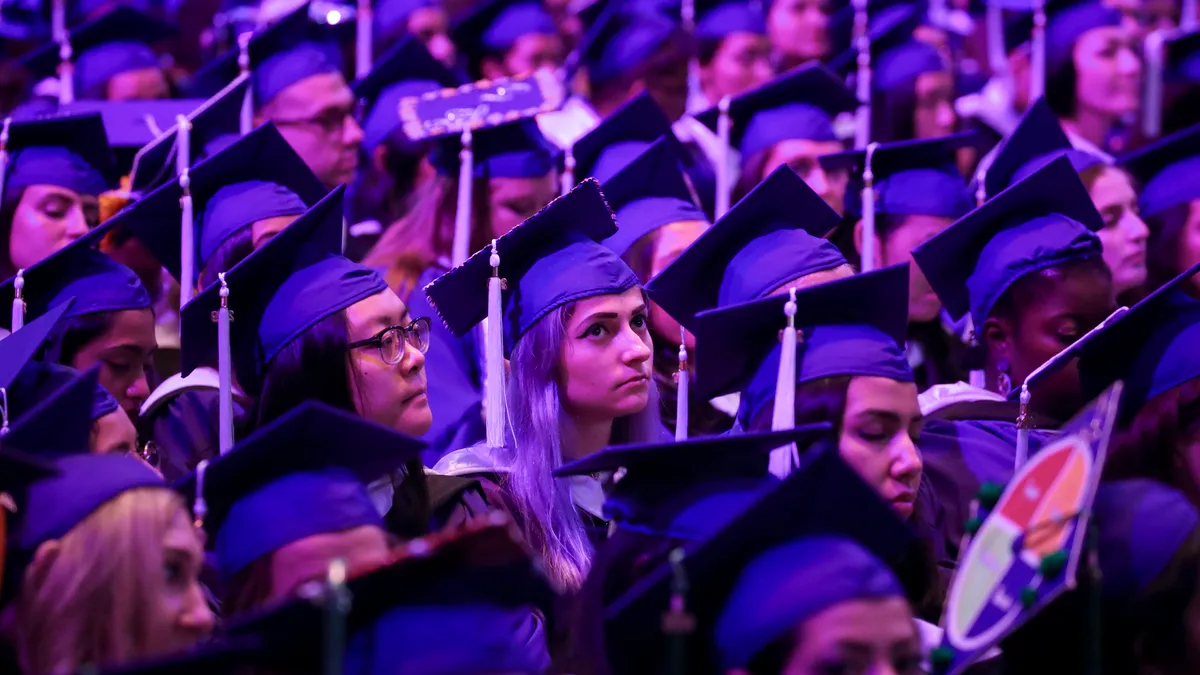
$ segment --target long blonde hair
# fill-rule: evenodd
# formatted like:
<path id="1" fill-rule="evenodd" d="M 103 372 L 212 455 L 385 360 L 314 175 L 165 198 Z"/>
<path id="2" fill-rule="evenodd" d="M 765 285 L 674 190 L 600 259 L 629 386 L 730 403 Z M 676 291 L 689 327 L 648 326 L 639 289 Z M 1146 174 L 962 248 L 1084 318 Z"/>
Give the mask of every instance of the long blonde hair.
<path id="1" fill-rule="evenodd" d="M 73 673 L 85 664 L 108 665 L 152 655 L 162 651 L 157 623 L 147 620 L 148 608 L 162 595 L 165 583 L 163 541 L 174 519 L 187 510 L 181 497 L 167 488 L 140 488 L 127 491 L 100 507 L 58 541 L 59 547 L 53 559 L 43 563 L 35 561 L 26 572 L 15 615 L 16 650 L 25 675 L 48 675 L 52 673 Z"/>

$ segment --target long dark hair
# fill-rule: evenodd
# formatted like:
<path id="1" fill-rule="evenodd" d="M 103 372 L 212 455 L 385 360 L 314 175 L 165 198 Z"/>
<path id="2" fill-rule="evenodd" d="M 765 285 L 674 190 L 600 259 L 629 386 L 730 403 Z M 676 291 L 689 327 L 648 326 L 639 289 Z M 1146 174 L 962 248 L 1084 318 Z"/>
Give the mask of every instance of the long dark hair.
<path id="1" fill-rule="evenodd" d="M 1051 109 L 1060 117 L 1073 117 L 1077 111 L 1077 74 L 1073 54 L 1057 71 L 1047 73 L 1045 84 L 1045 98 Z"/>
<path id="2" fill-rule="evenodd" d="M 200 274 L 200 287 L 205 288 L 219 281 L 219 274 L 228 271 L 237 264 L 254 252 L 252 227 L 243 227 L 233 233 L 215 249 L 205 262 L 204 267 Z"/>
<path id="3" fill-rule="evenodd" d="M 1149 478 L 1178 489 L 1196 506 L 1200 508 L 1200 488 L 1189 464 L 1188 449 L 1189 440 L 1200 432 L 1200 378 L 1194 378 L 1147 401 L 1128 423 L 1119 428 L 1113 439 L 1104 471 L 1105 479 L 1136 478 Z"/>
<path id="4" fill-rule="evenodd" d="M 1192 210 L 1191 200 L 1172 206 L 1145 218 L 1150 233 L 1147 252 L 1147 263 L 1148 271 L 1147 286 L 1148 290 L 1157 289 L 1183 271 L 1178 265 L 1178 254 L 1181 249 L 1180 244 Z"/>
<path id="5" fill-rule="evenodd" d="M 72 317 L 61 320 L 50 333 L 38 353 L 38 359 L 49 362 L 72 367 L 75 357 L 91 342 L 108 331 L 112 325 L 115 312 L 101 311 Z"/>
<path id="6" fill-rule="evenodd" d="M 416 198 L 414 194 L 420 165 L 430 150 L 428 143 L 412 143 L 398 131 L 383 141 L 383 166 L 381 171 L 376 165 L 372 156 L 365 157 L 360 179 L 349 197 L 350 222 L 374 220 L 386 227 L 400 219 L 412 208 Z"/>
<path id="7" fill-rule="evenodd" d="M 915 139 L 916 78 L 886 90 L 876 88 L 872 94 L 871 113 L 871 141 L 881 143 Z"/>

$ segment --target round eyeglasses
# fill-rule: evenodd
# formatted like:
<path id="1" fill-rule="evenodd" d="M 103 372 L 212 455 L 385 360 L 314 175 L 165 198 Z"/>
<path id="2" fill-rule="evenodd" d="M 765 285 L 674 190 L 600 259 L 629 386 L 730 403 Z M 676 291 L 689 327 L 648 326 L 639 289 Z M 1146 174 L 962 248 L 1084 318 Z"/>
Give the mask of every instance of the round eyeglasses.
<path id="1" fill-rule="evenodd" d="M 351 343 L 347 348 L 354 349 L 366 347 L 377 347 L 381 358 L 386 364 L 393 365 L 398 364 L 404 357 L 406 343 L 425 354 L 429 348 L 431 327 L 429 318 L 422 317 L 415 320 L 406 326 L 395 325 L 386 328 L 370 338 Z"/>

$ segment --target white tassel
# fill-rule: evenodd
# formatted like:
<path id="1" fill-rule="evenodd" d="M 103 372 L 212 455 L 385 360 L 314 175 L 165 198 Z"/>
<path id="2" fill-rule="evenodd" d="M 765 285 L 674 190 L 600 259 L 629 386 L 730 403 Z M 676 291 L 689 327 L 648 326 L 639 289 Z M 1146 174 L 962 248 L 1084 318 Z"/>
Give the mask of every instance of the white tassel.
<path id="1" fill-rule="evenodd" d="M 1143 133 L 1148 138 L 1156 138 L 1161 134 L 1164 67 L 1166 31 L 1159 30 L 1151 32 L 1145 39 L 1144 50 L 1146 67 L 1142 115 Z"/>
<path id="2" fill-rule="evenodd" d="M 178 181 L 182 192 L 180 201 L 181 213 L 181 248 L 180 307 L 184 306 L 192 299 L 195 275 L 194 270 L 194 221 L 193 200 L 190 194 L 190 123 L 184 115 L 178 115 L 177 120 L 176 149 L 176 170 L 179 177 Z"/>
<path id="3" fill-rule="evenodd" d="M 252 130 L 254 113 L 253 100 L 253 85 L 246 87 L 241 110 L 239 122 L 241 135 L 246 135 Z M 250 75 L 250 64 L 249 45 L 252 33 L 248 32 L 238 35 L 238 64 L 240 74 Z"/>
<path id="4" fill-rule="evenodd" d="M 693 52 L 688 62 L 688 102 L 699 100 L 703 95 L 699 60 Z M 695 36 L 695 0 L 684 0 L 681 4 L 681 23 L 684 30 L 688 35 Z"/>
<path id="5" fill-rule="evenodd" d="M 877 147 L 878 143 L 871 143 L 866 146 L 863 176 L 862 200 L 863 204 L 863 222 L 861 272 L 869 272 L 875 269 L 875 246 L 876 238 L 875 215 L 875 196 L 873 183 L 874 177 L 872 167 L 873 154 Z"/>
<path id="6" fill-rule="evenodd" d="M 204 496 L 204 479 L 209 460 L 205 459 L 197 463 L 196 472 L 196 478 L 195 495 L 193 507 L 193 511 L 195 516 L 194 526 L 198 529 L 203 528 L 205 519 L 208 511 L 206 500 Z"/>
<path id="7" fill-rule="evenodd" d="M 233 319 L 232 314 L 228 307 L 229 290 L 224 273 L 219 273 L 219 280 L 221 287 L 219 292 L 220 298 L 220 307 L 217 314 L 218 334 L 219 412 L 219 447 L 221 455 L 231 451 L 234 442 L 232 392 L 232 363 L 230 333 L 230 323 Z"/>
<path id="8" fill-rule="evenodd" d="M 717 132 L 720 146 L 719 161 L 716 172 L 715 218 L 719 219 L 727 213 L 730 207 L 732 188 L 731 182 L 730 151 L 730 135 L 731 129 L 730 110 L 731 100 L 729 96 L 723 96 L 718 103 L 718 111 Z"/>
<path id="9" fill-rule="evenodd" d="M 789 292 L 789 299 L 783 307 L 787 320 L 781 341 L 781 354 L 773 410 L 772 431 L 788 430 L 795 427 L 795 396 L 797 365 L 797 338 L 795 326 L 795 316 L 797 312 L 796 291 L 793 287 Z M 784 478 L 792 472 L 798 464 L 797 451 L 793 443 L 772 451 L 770 458 L 770 472 L 777 477 Z"/>
<path id="10" fill-rule="evenodd" d="M 0 198 L 2 198 L 5 184 L 7 168 L 9 160 L 7 149 L 10 135 L 11 117 L 6 117 L 3 121 L 2 127 L 0 127 Z"/>
<path id="11" fill-rule="evenodd" d="M 975 177 L 976 187 L 975 199 L 977 207 L 981 206 L 986 202 L 987 194 L 985 182 L 987 169 L 981 165 L 978 169 Z"/>
<path id="12" fill-rule="evenodd" d="M 485 386 L 485 418 L 488 448 L 502 448 L 505 444 L 505 413 L 504 352 L 502 306 L 502 290 L 505 282 L 499 275 L 500 258 L 497 251 L 496 240 L 491 242 L 491 253 L 489 261 L 492 268 L 492 274 L 488 281 L 488 313 L 485 331 L 486 341 L 485 364 L 486 379 Z"/>
<path id="13" fill-rule="evenodd" d="M 12 306 L 11 327 L 11 331 L 15 332 L 24 326 L 24 316 L 25 304 L 23 300 L 23 289 L 25 282 L 23 275 L 25 270 L 22 268 L 17 271 L 14 281 L 14 297 Z"/>
<path id="14" fill-rule="evenodd" d="M 60 44 L 68 38 L 66 22 L 66 11 L 65 0 L 54 0 L 52 7 L 51 27 L 52 33 L 52 40 L 56 43 Z"/>
<path id="15" fill-rule="evenodd" d="M 464 263 L 469 255 L 472 215 L 473 168 L 472 134 L 471 129 L 464 129 L 461 136 L 462 149 L 460 153 L 460 163 L 458 195 L 452 251 L 452 266 L 456 267 Z"/>
<path id="16" fill-rule="evenodd" d="M 1045 37 L 1046 17 L 1044 0 L 1034 0 L 1033 9 L 1033 20 L 1031 58 L 1030 89 L 1029 101 L 1035 101 L 1044 94 L 1044 86 L 1046 75 L 1046 44 Z"/>
<path id="17" fill-rule="evenodd" d="M 1181 7 L 1181 12 L 1180 29 L 1187 31 L 1191 31 L 1196 28 L 1198 19 L 1197 5 L 1196 0 L 1183 0 Z"/>
<path id="18" fill-rule="evenodd" d="M 1020 470 L 1028 458 L 1029 437 L 1028 406 L 1030 402 L 1031 395 L 1027 384 L 1023 384 L 1019 398 L 1020 404 L 1020 412 L 1017 421 L 1017 433 L 1015 453 L 1015 470 Z"/>
<path id="19" fill-rule="evenodd" d="M 74 92 L 72 50 L 69 37 L 64 37 L 59 44 L 59 55 L 60 59 L 59 70 L 59 105 L 66 105 L 74 103 Z"/>
<path id="20" fill-rule="evenodd" d="M 356 30 L 356 60 L 355 77 L 360 80 L 369 73 L 372 67 L 373 48 L 372 23 L 372 8 L 370 0 L 358 0 L 357 5 Z"/>
<path id="21" fill-rule="evenodd" d="M 574 156 L 572 146 L 565 149 L 564 162 L 564 171 L 561 177 L 560 196 L 564 196 L 572 190 L 575 186 L 575 180 L 576 160 Z"/>
<path id="22" fill-rule="evenodd" d="M 688 439 L 689 413 L 689 385 L 688 354 L 685 342 L 685 329 L 681 328 L 681 343 L 678 350 L 677 391 L 675 437 L 676 442 Z"/>
<path id="23" fill-rule="evenodd" d="M 5 388 L 0 387 L 0 438 L 9 432 L 9 421 L 7 397 L 7 392 Z"/>
<path id="24" fill-rule="evenodd" d="M 855 132 L 855 149 L 865 148 L 870 141 L 871 107 L 871 64 L 868 7 L 868 0 L 853 0 L 855 39 L 857 55 L 856 95 L 859 102 Z"/>

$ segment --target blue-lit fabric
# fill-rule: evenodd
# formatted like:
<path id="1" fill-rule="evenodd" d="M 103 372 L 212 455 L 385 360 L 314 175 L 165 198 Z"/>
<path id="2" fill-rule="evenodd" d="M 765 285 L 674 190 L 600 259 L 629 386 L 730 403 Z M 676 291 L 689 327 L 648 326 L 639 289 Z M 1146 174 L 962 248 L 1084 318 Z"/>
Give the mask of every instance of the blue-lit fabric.
<path id="1" fill-rule="evenodd" d="M 342 468 L 329 468 L 321 471 L 290 474 L 263 487 L 233 504 L 217 533 L 215 547 L 222 576 L 228 578 L 256 560 L 287 545 L 315 535 L 339 532 L 362 526 L 384 526 L 380 515 L 363 484 L 352 471 Z"/>
<path id="2" fill-rule="evenodd" d="M 607 147 L 598 154 L 590 171 L 590 175 L 603 184 L 608 182 L 629 165 L 636 157 L 644 152 L 650 147 L 650 143 L 637 140 L 631 140 L 615 143 Z"/>
<path id="3" fill-rule="evenodd" d="M 258 221 L 281 216 L 299 216 L 307 210 L 307 206 L 299 196 L 286 187 L 268 181 L 249 181 L 225 186 L 219 189 L 208 199 L 205 210 L 201 218 L 198 252 L 201 265 L 205 263 L 225 241 L 239 231 Z"/>
<path id="4" fill-rule="evenodd" d="M 504 52 L 511 48 L 521 36 L 532 34 L 542 34 L 557 35 L 558 31 L 554 20 L 539 2 L 530 1 L 516 4 L 503 10 L 482 33 L 482 45 L 491 51 Z"/>
<path id="5" fill-rule="evenodd" d="M 616 234 L 601 243 L 619 255 L 623 255 L 643 237 L 659 228 L 673 223 L 687 221 L 706 221 L 706 216 L 694 203 L 689 200 L 672 197 L 650 197 L 633 201 L 616 209 L 616 214 L 620 226 Z"/>
<path id="6" fill-rule="evenodd" d="M 117 401 L 98 383 L 97 368 L 85 374 L 63 366 L 32 362 L 24 368 L 18 382 L 23 388 L 10 388 L 7 393 L 9 419 L 15 419 L 3 440 L 6 445 L 32 453 L 45 456 L 86 453 L 90 450 L 93 423 L 99 418 L 118 410 Z"/>
<path id="7" fill-rule="evenodd" d="M 779 483 L 772 476 L 759 479 L 746 478 L 712 483 L 700 486 L 705 490 L 703 496 L 691 499 L 688 503 L 677 511 L 665 526 L 653 520 L 654 512 L 647 513 L 635 512 L 622 515 L 619 506 L 611 499 L 605 503 L 605 516 L 616 521 L 618 528 L 664 537 L 675 541 L 696 542 L 705 540 L 715 535 L 738 515 Z"/>
<path id="8" fill-rule="evenodd" d="M 804 341 L 798 341 L 796 379 L 797 385 L 827 377 L 840 376 L 872 376 L 883 377 L 901 382 L 914 382 L 914 375 L 906 357 L 903 345 L 898 344 L 894 338 L 875 328 L 863 325 L 828 325 L 803 329 Z M 774 401 L 782 349 L 781 345 L 772 350 L 758 367 L 747 388 L 742 391 L 738 419 L 746 426 Z"/>
<path id="9" fill-rule="evenodd" d="M 893 215 L 923 215 L 957 219 L 969 212 L 974 206 L 974 200 L 965 182 L 952 165 L 945 170 L 927 168 L 910 170 L 897 173 L 876 184 L 875 212 Z M 853 191 L 847 191 L 847 199 L 849 210 L 854 213 L 861 213 L 861 196 Z"/>
<path id="10" fill-rule="evenodd" d="M 535 178 L 547 175 L 555 168 L 553 149 L 549 141 L 541 133 L 535 121 L 526 118 L 513 123 L 481 130 L 473 135 L 473 175 L 478 178 Z M 429 157 L 431 162 L 443 175 L 458 177 L 460 140 L 456 135 L 440 139 Z"/>
<path id="11" fill-rule="evenodd" d="M 168 489 L 161 476 L 140 460 L 121 454 L 84 454 L 64 456 L 54 460 L 60 475 L 35 482 L 30 486 L 23 528 L 19 536 L 20 548 L 32 553 L 41 544 L 64 536 L 103 505 L 127 491 L 139 488 L 155 488 Z"/>
<path id="12" fill-rule="evenodd" d="M 786 283 L 813 273 L 832 269 L 846 264 L 845 258 L 834 244 L 800 229 L 790 229 L 781 224 L 776 229 L 752 240 L 731 257 L 721 281 L 717 307 L 721 307 L 766 297 Z"/>
<path id="13" fill-rule="evenodd" d="M 263 354 L 263 363 L 270 363 L 288 344 L 321 320 L 362 300 L 387 289 L 387 283 L 378 272 L 340 256 L 330 256 L 321 261 L 306 267 L 287 277 L 264 308 L 258 330 Z"/>
<path id="14" fill-rule="evenodd" d="M 814 105 L 803 103 L 792 103 L 764 110 L 753 115 L 747 123 L 739 149 L 744 157 L 749 156 L 772 147 L 781 141 L 796 139 L 818 141 L 836 141 L 837 137 L 834 131 L 832 117 L 824 110 Z"/>
<path id="15" fill-rule="evenodd" d="M 673 21 L 659 13 L 645 9 L 639 10 L 623 8 L 612 13 L 605 25 L 595 27 L 596 35 L 588 35 L 583 50 L 589 80 L 595 85 L 603 84 L 622 77 L 636 68 L 654 53 L 678 28 Z"/>
<path id="16" fill-rule="evenodd" d="M 335 44 L 308 41 L 297 44 L 289 49 L 272 54 L 256 65 L 253 71 L 253 88 L 256 103 L 260 106 L 265 105 L 290 86 L 309 77 L 324 74 L 341 73 L 342 67 L 340 55 Z"/>
<path id="17" fill-rule="evenodd" d="M 739 2 L 727 2 L 701 16 L 696 23 L 696 36 L 702 39 L 722 39 L 738 32 L 742 32 L 762 35 L 766 35 L 766 20 L 762 11 L 748 3 L 744 4 Z"/>
<path id="18" fill-rule="evenodd" d="M 935 47 L 922 41 L 910 40 L 904 44 L 886 51 L 878 58 L 878 62 L 874 64 L 874 75 L 873 86 L 878 89 L 888 91 L 913 83 L 919 75 L 930 72 L 943 72 L 947 67 L 943 59 Z"/>
<path id="19" fill-rule="evenodd" d="M 363 122 L 363 135 L 362 148 L 369 156 L 373 155 L 374 150 L 390 138 L 401 126 L 398 110 L 400 100 L 407 97 L 419 95 L 442 88 L 439 83 L 428 80 L 408 80 L 384 89 L 372 104 Z"/>
<path id="20" fill-rule="evenodd" d="M 1146 478 L 1102 483 L 1098 490 L 1092 507 L 1099 534 L 1098 546 L 1100 561 L 1103 570 L 1102 591 L 1106 599 L 1131 601 L 1139 597 L 1165 570 L 1200 523 L 1196 509 L 1183 493 Z"/>
<path id="21" fill-rule="evenodd" d="M 614 235 L 604 240 L 603 244 L 622 256 L 637 242 L 650 233 L 672 223 L 687 221 L 707 222 L 704 212 L 694 203 L 688 186 L 684 179 L 675 141 L 670 138 L 663 138 L 654 143 L 614 177 L 603 184 L 602 188 L 610 206 L 615 212 L 619 229 Z"/>
<path id="22" fill-rule="evenodd" d="M 1089 1 L 1048 16 L 1045 34 L 1047 72 L 1052 75 L 1057 72 L 1072 60 L 1075 43 L 1083 34 L 1092 29 L 1109 26 L 1119 26 L 1121 22 L 1121 15 L 1118 9 L 1106 6 L 1099 1 Z"/>
<path id="23" fill-rule="evenodd" d="M 23 327 L 0 340 L 0 388 L 8 389 L 15 388 L 31 362 L 70 305 L 65 304 L 56 307 L 25 323 Z M 13 410 L 10 403 L 10 415 L 20 414 Z M 36 383 L 25 382 L 25 386 L 36 386 Z"/>
<path id="24" fill-rule="evenodd" d="M 1013 283 L 1027 274 L 1070 261 L 1100 255 L 1101 245 L 1099 238 L 1084 225 L 1064 215 L 1052 213 L 1004 229 L 995 234 L 981 250 L 973 271 L 967 279 L 971 316 L 975 326 L 983 326 L 995 303 Z"/>
<path id="25" fill-rule="evenodd" d="M 389 36 L 407 34 L 407 27 L 408 21 L 412 14 L 422 8 L 437 8 L 441 5 L 435 0 L 384 0 L 375 4 L 373 8 L 373 18 L 375 30 L 382 36 Z"/>
<path id="26" fill-rule="evenodd" d="M 1072 148 L 1058 150 L 1038 156 L 1015 170 L 1011 182 L 1017 182 L 1031 175 L 1060 157 L 1066 157 L 1074 169 L 1080 173 L 1090 168 L 1104 163 L 1104 159 L 1087 151 Z"/>
<path id="27" fill-rule="evenodd" d="M 64 393 L 64 387 L 83 377 L 82 373 L 72 368 L 57 364 L 38 361 L 29 361 L 21 370 L 17 378 L 9 388 L 9 415 L 11 419 L 18 419 L 32 408 L 35 403 L 43 401 L 58 392 Z M 118 410 L 119 406 L 115 398 L 102 386 L 97 384 L 88 391 L 87 403 L 90 407 L 92 421 Z"/>
<path id="28" fill-rule="evenodd" d="M 528 608 L 511 609 L 479 604 L 464 604 L 455 606 L 409 606 L 393 609 L 368 627 L 356 632 L 349 641 L 345 661 L 345 672 L 378 675 L 390 675 L 396 673 L 419 673 L 423 675 L 468 675 L 480 673 L 543 673 L 550 667 L 545 630 L 540 619 Z"/>
<path id="29" fill-rule="evenodd" d="M 74 64 L 74 75 L 76 91 L 82 93 L 96 91 L 103 95 L 101 88 L 113 77 L 122 73 L 151 68 L 156 68 L 160 65 L 156 53 L 143 42 L 131 41 L 115 41 L 99 45 L 80 54 Z"/>
<path id="30" fill-rule="evenodd" d="M 1143 216 L 1151 216 L 1162 212 L 1172 207 L 1187 203 L 1200 198 L 1200 156 L 1189 158 L 1169 165 L 1147 182 L 1140 193 L 1139 202 Z"/>
<path id="31" fill-rule="evenodd" d="M 716 646 L 722 670 L 747 667 L 757 654 L 780 637 L 791 632 L 808 619 L 843 602 L 905 597 L 902 587 L 886 565 L 858 544 L 840 537 L 814 536 L 782 544 L 756 557 L 741 573 L 717 621 L 715 633 Z"/>
<path id="32" fill-rule="evenodd" d="M 13 153 L 5 176 L 4 195 L 11 195 L 24 188 L 34 185 L 47 185 L 69 189 L 81 195 L 97 196 L 110 188 L 109 183 L 100 171 L 75 152 L 65 147 L 37 146 L 26 148 Z"/>

